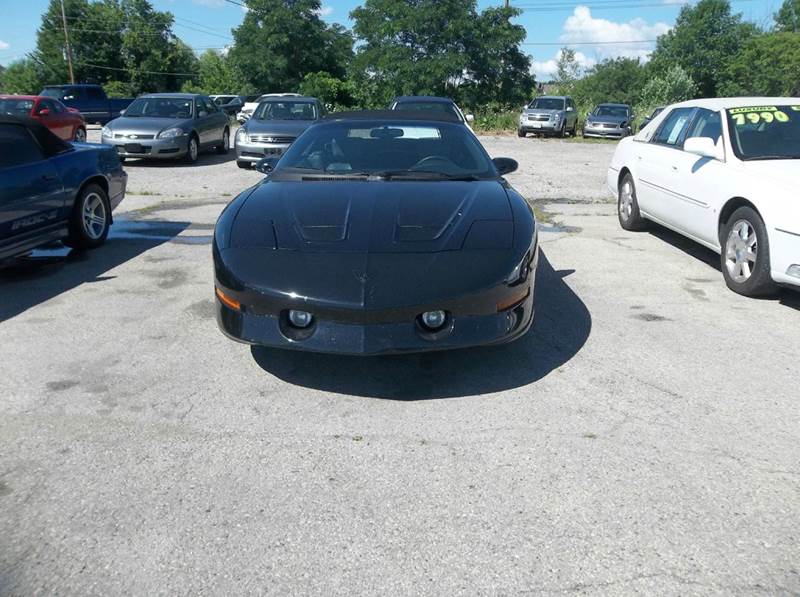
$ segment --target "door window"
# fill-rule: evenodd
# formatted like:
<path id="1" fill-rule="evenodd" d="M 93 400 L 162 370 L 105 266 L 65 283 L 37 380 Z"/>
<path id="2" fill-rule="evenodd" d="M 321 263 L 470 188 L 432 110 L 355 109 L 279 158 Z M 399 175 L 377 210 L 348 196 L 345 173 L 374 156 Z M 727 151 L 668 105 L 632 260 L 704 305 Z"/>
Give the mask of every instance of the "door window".
<path id="1" fill-rule="evenodd" d="M 685 138 L 706 137 L 713 139 L 715 145 L 722 136 L 722 126 L 720 113 L 706 109 L 698 109 L 694 119 Z"/>
<path id="2" fill-rule="evenodd" d="M 41 99 L 39 103 L 37 113 L 41 114 L 42 110 L 48 110 L 52 114 L 56 114 L 55 105 L 53 101 L 45 99 Z"/>
<path id="3" fill-rule="evenodd" d="M 0 169 L 23 165 L 33 163 L 44 160 L 44 156 L 42 150 L 25 127 L 19 125 L 9 124 L 0 124 Z"/>
<path id="4" fill-rule="evenodd" d="M 197 117 L 202 117 L 208 115 L 208 110 L 206 105 L 202 98 L 195 98 L 195 113 Z"/>
<path id="5" fill-rule="evenodd" d="M 676 108 L 669 113 L 662 123 L 658 131 L 650 142 L 679 148 L 682 147 L 684 138 L 683 135 L 694 112 L 695 108 Z"/>
<path id="6" fill-rule="evenodd" d="M 101 101 L 105 100 L 104 94 L 100 89 L 92 87 L 88 87 L 87 90 L 87 94 L 88 100 L 93 101 Z"/>
<path id="7" fill-rule="evenodd" d="M 206 106 L 206 111 L 210 114 L 219 112 L 219 108 L 215 102 L 210 100 L 210 98 L 203 98 L 202 100 L 204 105 Z"/>
<path id="8" fill-rule="evenodd" d="M 52 100 L 54 101 L 51 101 L 52 105 L 52 111 L 57 114 L 65 113 L 66 109 L 59 101 Z"/>

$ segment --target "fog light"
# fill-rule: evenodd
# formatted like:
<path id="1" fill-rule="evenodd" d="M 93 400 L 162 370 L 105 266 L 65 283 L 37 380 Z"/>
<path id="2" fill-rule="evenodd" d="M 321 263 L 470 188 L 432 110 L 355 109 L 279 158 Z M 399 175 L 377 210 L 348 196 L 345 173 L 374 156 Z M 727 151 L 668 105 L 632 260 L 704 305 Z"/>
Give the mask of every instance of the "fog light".
<path id="1" fill-rule="evenodd" d="M 313 320 L 313 315 L 308 312 L 297 310 L 289 310 L 288 316 L 290 323 L 294 326 L 298 328 L 306 328 L 310 326 Z"/>
<path id="2" fill-rule="evenodd" d="M 787 275 L 798 278 L 800 278 L 800 264 L 795 264 L 790 266 L 787 270 Z"/>
<path id="3" fill-rule="evenodd" d="M 442 310 L 436 310 L 434 311 L 424 312 L 421 317 L 423 325 L 428 329 L 435 330 L 443 326 L 446 320 L 446 313 Z"/>

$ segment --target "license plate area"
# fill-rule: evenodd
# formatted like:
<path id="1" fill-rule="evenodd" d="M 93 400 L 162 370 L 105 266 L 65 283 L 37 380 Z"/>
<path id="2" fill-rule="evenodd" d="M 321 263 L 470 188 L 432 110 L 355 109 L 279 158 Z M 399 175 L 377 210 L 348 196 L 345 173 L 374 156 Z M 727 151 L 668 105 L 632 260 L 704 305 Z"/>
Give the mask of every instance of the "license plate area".
<path id="1" fill-rule="evenodd" d="M 264 151 L 264 155 L 272 156 L 281 155 L 282 155 L 283 151 L 281 148 L 265 148 Z"/>
<path id="2" fill-rule="evenodd" d="M 145 151 L 144 147 L 140 144 L 125 144 L 124 147 L 125 152 L 130 153 L 144 153 Z"/>

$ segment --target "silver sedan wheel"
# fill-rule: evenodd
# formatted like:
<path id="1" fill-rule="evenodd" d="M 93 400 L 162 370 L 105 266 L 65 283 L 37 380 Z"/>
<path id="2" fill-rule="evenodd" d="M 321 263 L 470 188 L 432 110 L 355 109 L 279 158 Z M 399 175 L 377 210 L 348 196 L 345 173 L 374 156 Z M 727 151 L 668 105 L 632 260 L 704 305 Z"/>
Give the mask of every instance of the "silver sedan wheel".
<path id="1" fill-rule="evenodd" d="M 189 142 L 188 150 L 192 161 L 196 160 L 198 156 L 198 147 L 197 142 L 193 137 Z"/>
<path id="2" fill-rule="evenodd" d="M 91 240 L 99 240 L 103 235 L 107 225 L 107 212 L 105 204 L 101 196 L 96 193 L 90 193 L 85 197 L 82 211 L 84 228 L 87 235 Z"/>
<path id="3" fill-rule="evenodd" d="M 626 178 L 620 189 L 618 209 L 622 219 L 626 221 L 630 219 L 633 209 L 633 187 L 630 180 Z"/>
<path id="4" fill-rule="evenodd" d="M 725 245 L 725 264 L 731 279 L 738 283 L 745 283 L 751 277 L 756 264 L 758 244 L 757 236 L 754 228 L 748 220 L 738 220 L 731 229 Z"/>
<path id="5" fill-rule="evenodd" d="M 230 142 L 229 139 L 229 134 L 226 130 L 223 135 L 223 147 L 226 153 L 229 149 Z"/>
<path id="6" fill-rule="evenodd" d="M 85 142 L 86 140 L 86 132 L 84 129 L 80 128 L 76 131 L 75 136 L 75 141 L 78 142 Z"/>

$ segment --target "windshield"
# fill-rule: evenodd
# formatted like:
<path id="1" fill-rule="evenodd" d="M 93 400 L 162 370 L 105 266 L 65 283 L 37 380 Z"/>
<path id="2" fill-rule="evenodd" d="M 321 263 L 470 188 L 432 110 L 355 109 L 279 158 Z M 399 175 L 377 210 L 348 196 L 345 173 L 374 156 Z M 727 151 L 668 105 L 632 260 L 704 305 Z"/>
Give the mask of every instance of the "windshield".
<path id="1" fill-rule="evenodd" d="M 279 101 L 266 101 L 259 104 L 253 116 L 257 120 L 315 120 L 317 117 L 316 110 L 316 106 L 311 102 Z"/>
<path id="2" fill-rule="evenodd" d="M 565 100 L 558 98 L 536 98 L 527 106 L 531 109 L 550 110 L 563 110 Z"/>
<path id="3" fill-rule="evenodd" d="M 593 116 L 604 117 L 610 117 L 627 118 L 629 115 L 629 109 L 624 106 L 607 106 L 601 105 L 596 108 Z"/>
<path id="4" fill-rule="evenodd" d="M 67 101 L 75 99 L 75 93 L 73 90 L 60 88 L 45 88 L 40 94 L 41 96 L 53 98 L 62 101 Z"/>
<path id="5" fill-rule="evenodd" d="M 218 96 L 213 99 L 213 101 L 219 106 L 224 105 L 236 99 L 236 96 Z"/>
<path id="6" fill-rule="evenodd" d="M 0 114 L 19 116 L 26 116 L 30 114 L 34 104 L 33 100 L 25 99 L 0 99 Z"/>
<path id="7" fill-rule="evenodd" d="M 495 178 L 497 174 L 491 161 L 476 138 L 462 125 L 450 123 L 379 122 L 360 121 L 356 122 L 340 122 L 313 126 L 300 136 L 280 160 L 274 175 L 299 175 L 389 176 L 393 178 L 428 179 L 462 177 Z"/>
<path id="8" fill-rule="evenodd" d="M 800 105 L 744 107 L 728 109 L 727 113 L 731 140 L 734 153 L 743 160 L 788 159 L 800 159 Z"/>
<path id="9" fill-rule="evenodd" d="M 144 117 L 153 118 L 186 119 L 191 118 L 193 114 L 193 100 L 190 98 L 168 97 L 145 97 L 134 100 L 125 111 L 124 117 Z"/>
<path id="10" fill-rule="evenodd" d="M 460 119 L 460 116 L 452 103 L 438 102 L 410 101 L 406 101 L 404 102 L 398 102 L 394 108 L 395 110 L 410 111 L 430 111 L 444 113 L 454 116 Z"/>

